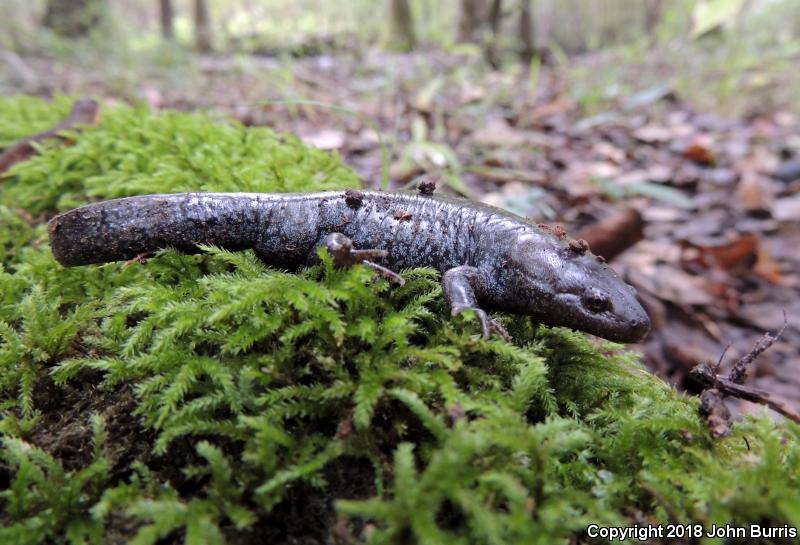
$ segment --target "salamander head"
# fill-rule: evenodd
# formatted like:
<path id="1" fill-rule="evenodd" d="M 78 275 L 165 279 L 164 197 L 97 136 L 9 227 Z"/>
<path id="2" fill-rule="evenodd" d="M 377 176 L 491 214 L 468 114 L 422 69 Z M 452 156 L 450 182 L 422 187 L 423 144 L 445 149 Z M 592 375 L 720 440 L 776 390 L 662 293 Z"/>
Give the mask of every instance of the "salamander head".
<path id="1" fill-rule="evenodd" d="M 637 300 L 635 288 L 624 282 L 611 268 L 588 251 L 584 244 L 565 243 L 550 236 L 522 235 L 512 251 L 510 261 L 518 310 L 542 318 L 547 324 L 564 326 L 583 331 L 617 342 L 636 342 L 641 340 L 649 333 L 650 323 L 648 315 Z"/>

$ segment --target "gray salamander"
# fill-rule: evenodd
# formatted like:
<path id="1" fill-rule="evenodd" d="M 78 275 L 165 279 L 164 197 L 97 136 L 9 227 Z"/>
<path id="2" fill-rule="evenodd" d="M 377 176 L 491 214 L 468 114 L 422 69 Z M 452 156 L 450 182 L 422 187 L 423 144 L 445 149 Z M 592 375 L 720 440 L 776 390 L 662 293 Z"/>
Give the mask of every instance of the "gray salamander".
<path id="1" fill-rule="evenodd" d="M 317 260 L 316 247 L 327 246 L 340 267 L 361 262 L 399 280 L 391 271 L 427 265 L 442 272 L 444 292 L 454 315 L 471 308 L 480 320 L 484 337 L 493 332 L 508 337 L 501 325 L 486 314 L 484 308 L 532 316 L 543 323 L 577 329 L 619 342 L 639 342 L 649 331 L 650 319 L 637 300 L 635 289 L 620 279 L 609 266 L 589 252 L 583 241 L 570 240 L 503 210 L 454 197 L 431 195 L 429 191 L 388 193 L 351 190 L 300 194 L 190 193 L 137 196 L 89 204 L 54 217 L 49 224 L 52 251 L 61 265 L 72 266 L 131 259 L 168 246 L 187 252 L 197 252 L 196 244 L 212 244 L 231 250 L 253 249 L 263 261 L 279 268 L 294 270 Z"/>

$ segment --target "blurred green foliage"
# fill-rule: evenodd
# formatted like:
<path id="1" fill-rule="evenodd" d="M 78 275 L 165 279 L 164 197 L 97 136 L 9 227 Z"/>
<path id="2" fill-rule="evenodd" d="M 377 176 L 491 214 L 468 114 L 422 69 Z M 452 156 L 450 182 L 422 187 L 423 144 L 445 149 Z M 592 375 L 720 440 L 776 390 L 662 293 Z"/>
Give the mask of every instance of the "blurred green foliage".
<path id="1" fill-rule="evenodd" d="M 736 114 L 778 106 L 797 106 L 800 80 L 795 66 L 800 47 L 800 4 L 793 0 L 644 0 L 635 3 L 628 0 L 542 0 L 533 3 L 534 42 L 538 49 L 549 50 L 570 92 L 589 114 L 614 106 L 615 100 L 653 85 L 666 83 L 684 100 L 702 109 Z M 40 26 L 46 0 L 4 0 L 0 5 L 0 67 L 0 92 L 45 92 L 53 87 L 47 71 L 61 71 L 64 64 L 78 75 L 70 80 L 69 87 L 102 92 L 133 102 L 148 94 L 149 82 L 158 81 L 156 88 L 188 94 L 205 85 L 208 67 L 191 52 L 193 30 L 191 1 L 175 0 L 175 42 L 164 41 L 159 34 L 157 2 L 148 0 L 111 4 L 105 22 L 83 39 L 66 41 Z M 303 88 L 287 65 L 293 57 L 339 52 L 360 60 L 367 47 L 387 45 L 389 2 L 299 0 L 225 2 L 209 0 L 217 52 L 235 56 L 223 71 L 234 86 L 245 76 L 252 100 L 297 99 Z M 485 21 L 475 44 L 456 44 L 460 2 L 456 1 L 409 0 L 420 49 L 443 48 L 454 54 L 494 47 L 493 55 L 510 64 L 517 62 L 519 4 L 507 0 L 496 38 Z M 252 53 L 279 59 L 273 67 L 249 61 Z M 388 68 L 389 87 L 396 88 L 404 83 Z M 489 70 L 477 54 L 467 60 Z M 571 62 L 573 53 L 591 53 L 577 62 Z"/>
<path id="2" fill-rule="evenodd" d="M 790 35 L 797 39 L 799 6 L 792 0 L 641 0 L 596 0 L 590 3 L 579 0 L 536 0 L 532 8 L 533 28 L 537 45 L 551 45 L 567 51 L 597 50 L 644 40 L 664 42 L 702 36 L 721 27 L 733 39 L 757 35 L 777 41 Z M 389 3 L 360 0 L 335 1 L 305 0 L 234 1 L 208 0 L 219 49 L 223 51 L 289 51 L 306 43 L 317 43 L 324 51 L 326 39 L 332 45 L 359 47 L 385 40 L 390 14 Z M 109 15 L 95 34 L 104 35 L 110 45 L 130 48 L 139 52 L 160 42 L 158 1 L 135 0 L 130 2 L 109 4 Z M 22 52 L 49 51 L 57 47 L 58 39 L 39 28 L 47 0 L 7 0 L 0 5 L 0 39 L 5 47 Z M 408 0 L 421 45 L 447 46 L 455 44 L 461 7 L 460 0 Z M 192 43 L 193 25 L 192 1 L 173 0 L 176 38 L 178 43 L 188 46 Z M 506 0 L 503 4 L 500 44 L 514 49 L 520 8 L 518 1 Z M 482 20 L 488 17 L 489 1 L 479 10 Z"/>
<path id="3" fill-rule="evenodd" d="M 7 148 L 21 138 L 50 129 L 55 125 L 65 119 L 70 111 L 73 100 L 68 97 L 62 96 L 57 97 L 51 102 L 45 102 L 38 98 L 22 96 L 0 101 L 0 149 Z"/>

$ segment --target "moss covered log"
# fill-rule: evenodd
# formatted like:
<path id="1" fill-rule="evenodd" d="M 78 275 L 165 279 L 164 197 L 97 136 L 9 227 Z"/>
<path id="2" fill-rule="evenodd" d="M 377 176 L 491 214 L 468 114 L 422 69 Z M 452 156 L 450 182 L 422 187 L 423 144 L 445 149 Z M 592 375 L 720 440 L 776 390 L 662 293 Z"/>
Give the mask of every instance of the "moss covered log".
<path id="1" fill-rule="evenodd" d="M 320 265 L 294 275 L 268 268 L 249 251 L 232 253 L 209 247 L 204 255 L 189 256 L 166 250 L 142 264 L 61 268 L 49 252 L 45 222 L 55 213 L 93 200 L 148 193 L 185 191 L 296 191 L 357 187 L 360 181 L 337 157 L 303 146 L 296 138 L 205 116 L 106 106 L 100 123 L 74 136 L 72 145 L 44 143 L 41 154 L 14 167 L 0 185 L 0 543 L 168 543 L 515 544 L 590 543 L 585 528 L 592 523 L 623 526 L 653 523 L 800 525 L 800 450 L 797 425 L 775 423 L 765 415 L 746 417 L 725 440 L 712 440 L 697 415 L 697 403 L 651 375 L 620 345 L 592 343 L 579 333 L 536 325 L 524 317 L 501 317 L 516 341 L 482 340 L 470 318 L 449 318 L 436 271 L 421 269 L 403 272 L 407 285 L 398 288 L 361 267 L 337 271 L 325 253 Z M 70 100 L 0 99 L 0 144 L 54 125 L 70 109 Z"/>

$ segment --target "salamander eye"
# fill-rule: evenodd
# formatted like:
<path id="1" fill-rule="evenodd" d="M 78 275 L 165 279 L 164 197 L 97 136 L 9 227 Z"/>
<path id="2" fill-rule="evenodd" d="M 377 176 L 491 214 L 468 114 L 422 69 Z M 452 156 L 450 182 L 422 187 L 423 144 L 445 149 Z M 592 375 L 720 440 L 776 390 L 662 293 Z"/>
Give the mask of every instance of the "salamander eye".
<path id="1" fill-rule="evenodd" d="M 603 312 L 609 310 L 611 307 L 611 302 L 609 297 L 602 292 L 594 288 L 588 288 L 584 293 L 582 299 L 585 307 L 592 312 L 597 313 Z"/>

